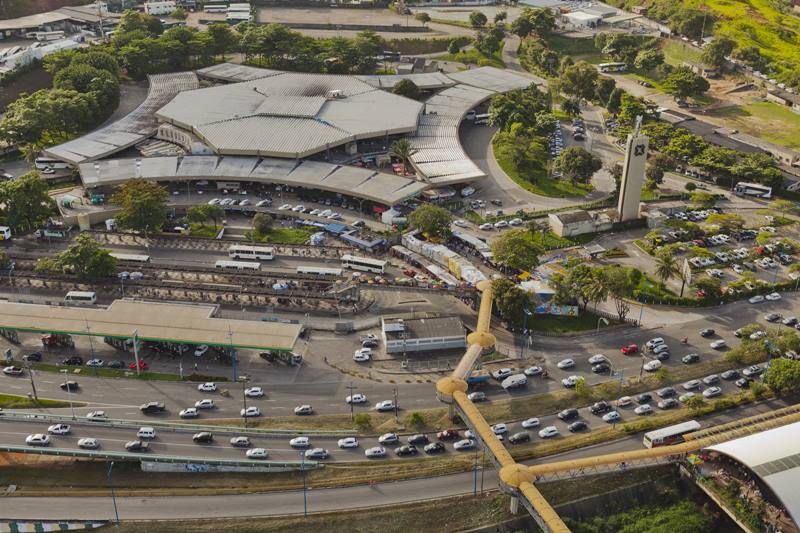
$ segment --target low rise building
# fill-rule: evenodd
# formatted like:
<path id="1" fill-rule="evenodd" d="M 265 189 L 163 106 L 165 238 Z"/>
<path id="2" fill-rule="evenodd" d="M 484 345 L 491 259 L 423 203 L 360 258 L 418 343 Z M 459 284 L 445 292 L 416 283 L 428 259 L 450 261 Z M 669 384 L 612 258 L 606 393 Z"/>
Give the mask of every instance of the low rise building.
<path id="1" fill-rule="evenodd" d="M 789 107 L 795 112 L 800 113 L 800 95 L 781 89 L 777 88 L 768 90 L 767 93 L 766 99 L 775 103 Z"/>
<path id="2" fill-rule="evenodd" d="M 594 213 L 584 210 L 576 210 L 574 211 L 548 214 L 548 220 L 551 231 L 560 237 L 570 237 L 589 233 L 593 233 L 611 230 L 615 219 L 608 211 L 602 211 Z"/>
<path id="3" fill-rule="evenodd" d="M 177 7 L 175 0 L 158 0 L 156 1 L 149 1 L 144 3 L 144 10 L 146 14 L 154 16 L 168 15 L 175 11 Z"/>
<path id="4" fill-rule="evenodd" d="M 392 354 L 414 352 L 428 352 L 446 350 L 463 349 L 467 347 L 466 332 L 461 320 L 457 317 L 411 318 L 382 317 L 382 338 L 387 354 Z"/>

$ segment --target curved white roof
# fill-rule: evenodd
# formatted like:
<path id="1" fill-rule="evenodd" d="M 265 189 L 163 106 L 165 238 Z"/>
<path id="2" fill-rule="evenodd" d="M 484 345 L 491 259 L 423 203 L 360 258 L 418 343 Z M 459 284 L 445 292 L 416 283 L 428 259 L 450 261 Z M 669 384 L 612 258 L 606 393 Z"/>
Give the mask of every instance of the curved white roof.
<path id="1" fill-rule="evenodd" d="M 800 491 L 797 490 L 800 485 L 800 422 L 791 424 L 711 446 L 707 449 L 729 456 L 746 466 L 766 484 L 781 501 L 795 522 L 800 524 Z"/>

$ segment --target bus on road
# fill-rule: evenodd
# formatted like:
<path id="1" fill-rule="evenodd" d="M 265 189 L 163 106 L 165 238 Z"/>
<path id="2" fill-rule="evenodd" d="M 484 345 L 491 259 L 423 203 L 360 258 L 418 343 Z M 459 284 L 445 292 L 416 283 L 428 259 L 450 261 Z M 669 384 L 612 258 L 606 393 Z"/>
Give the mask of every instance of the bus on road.
<path id="1" fill-rule="evenodd" d="M 643 443 L 645 447 L 650 448 L 676 444 L 684 442 L 684 435 L 699 430 L 702 426 L 696 421 L 693 420 L 649 432 L 644 435 Z"/>
<path id="2" fill-rule="evenodd" d="M 768 199 L 771 198 L 772 192 L 772 187 L 771 187 L 755 183 L 740 182 L 735 185 L 734 192 L 740 196 L 750 196 Z"/>
<path id="3" fill-rule="evenodd" d="M 150 263 L 150 256 L 146 255 L 132 254 L 119 253 L 115 252 L 111 252 L 109 255 L 115 258 L 120 261 L 146 263 Z"/>
<path id="4" fill-rule="evenodd" d="M 295 268 L 297 274 L 311 275 L 326 276 L 333 276 L 340 277 L 342 274 L 342 269 L 336 268 L 323 267 L 309 266 L 299 266 Z"/>
<path id="5" fill-rule="evenodd" d="M 95 305 L 97 300 L 95 292 L 83 291 L 69 291 L 66 295 L 64 299 L 65 304 L 69 305 L 88 306 Z"/>
<path id="6" fill-rule="evenodd" d="M 274 257 L 274 249 L 271 247 L 264 247 L 241 245 L 233 245 L 229 247 L 229 257 L 236 259 L 253 259 L 272 260 Z"/>
<path id="7" fill-rule="evenodd" d="M 250 270 L 260 270 L 261 264 L 258 262 L 236 261 L 230 261 L 220 260 L 215 262 L 215 268 L 220 269 Z"/>
<path id="8" fill-rule="evenodd" d="M 621 72 L 627 70 L 627 64 L 622 62 L 612 62 L 608 63 L 602 63 L 598 64 L 598 69 L 599 67 L 600 72 Z"/>
<path id="9" fill-rule="evenodd" d="M 386 262 L 385 260 L 381 260 L 355 256 L 349 255 L 344 255 L 341 259 L 342 267 L 351 269 L 371 272 L 376 273 L 384 273 Z"/>

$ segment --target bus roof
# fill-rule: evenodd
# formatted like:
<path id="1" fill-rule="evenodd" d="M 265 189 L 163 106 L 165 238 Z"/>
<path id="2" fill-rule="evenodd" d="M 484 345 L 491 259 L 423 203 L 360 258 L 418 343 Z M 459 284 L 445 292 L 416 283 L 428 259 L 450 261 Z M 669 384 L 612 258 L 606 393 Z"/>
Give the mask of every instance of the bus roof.
<path id="1" fill-rule="evenodd" d="M 274 251 L 274 247 L 262 246 L 240 245 L 233 245 L 229 246 L 229 250 L 237 249 L 242 250 L 270 251 L 270 252 Z"/>
<path id="2" fill-rule="evenodd" d="M 96 293 L 92 291 L 68 291 L 67 293 L 68 297 L 69 295 L 78 296 L 85 296 L 90 297 L 95 295 Z"/>
<path id="3" fill-rule="evenodd" d="M 653 440 L 674 434 L 675 433 L 684 433 L 698 430 L 702 427 L 696 420 L 689 421 L 651 431 L 645 434 L 645 438 Z"/>
<path id="4" fill-rule="evenodd" d="M 376 259 L 357 256 L 347 254 L 341 257 L 342 261 L 354 261 L 361 262 L 367 264 L 372 264 L 378 266 L 384 266 L 388 261 Z"/>

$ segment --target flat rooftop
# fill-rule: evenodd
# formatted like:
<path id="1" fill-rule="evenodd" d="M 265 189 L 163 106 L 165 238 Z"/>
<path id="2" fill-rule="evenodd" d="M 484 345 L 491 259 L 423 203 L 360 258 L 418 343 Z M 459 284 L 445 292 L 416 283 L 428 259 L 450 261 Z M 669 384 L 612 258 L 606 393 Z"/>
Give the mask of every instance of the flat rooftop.
<path id="1" fill-rule="evenodd" d="M 403 333 L 398 327 L 401 323 L 404 327 L 405 339 L 424 339 L 428 338 L 465 336 L 465 330 L 461 320 L 457 317 L 452 317 L 442 317 L 411 319 L 392 318 L 388 317 L 383 319 L 383 326 L 387 339 L 403 339 Z M 399 329 L 396 331 L 390 331 L 393 329 Z"/>
<path id="2" fill-rule="evenodd" d="M 126 300 L 116 300 L 107 308 L 70 307 L 6 302 L 0 302 L 0 328 L 24 331 L 123 338 L 131 338 L 135 331 L 140 339 L 149 341 L 226 346 L 237 348 L 284 351 L 292 350 L 301 331 L 302 325 L 214 318 L 215 307 Z"/>

